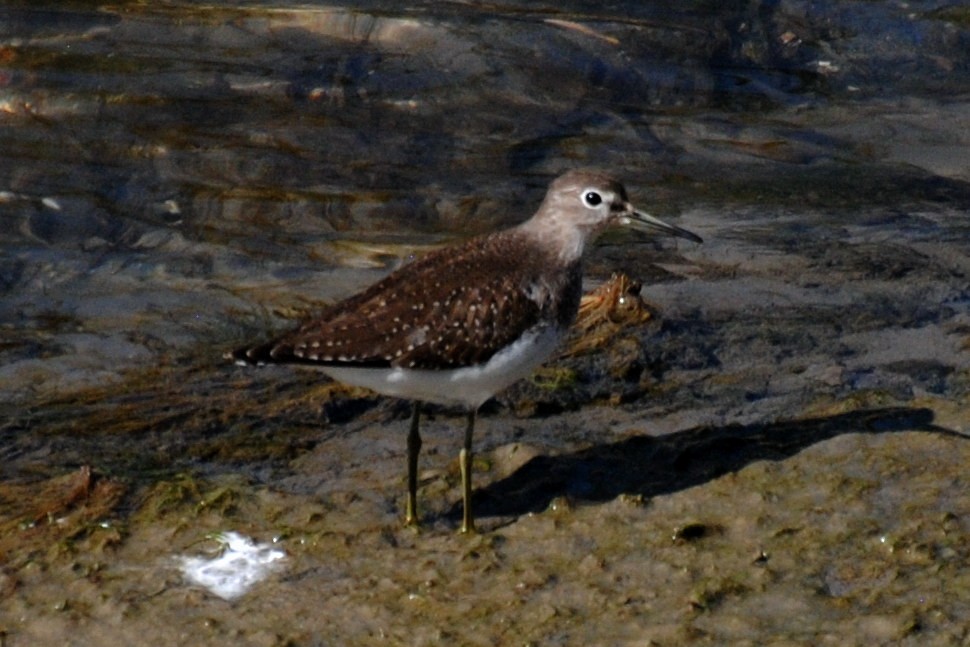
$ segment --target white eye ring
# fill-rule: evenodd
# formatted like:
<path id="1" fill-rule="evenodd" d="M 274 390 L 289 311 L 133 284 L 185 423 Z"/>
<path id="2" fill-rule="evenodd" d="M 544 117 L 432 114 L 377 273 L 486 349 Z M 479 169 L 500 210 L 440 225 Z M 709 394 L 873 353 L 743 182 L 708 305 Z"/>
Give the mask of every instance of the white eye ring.
<path id="1" fill-rule="evenodd" d="M 595 208 L 602 204 L 603 200 L 602 196 L 597 192 L 593 190 L 586 190 L 583 195 L 583 201 L 586 206 L 590 208 Z"/>

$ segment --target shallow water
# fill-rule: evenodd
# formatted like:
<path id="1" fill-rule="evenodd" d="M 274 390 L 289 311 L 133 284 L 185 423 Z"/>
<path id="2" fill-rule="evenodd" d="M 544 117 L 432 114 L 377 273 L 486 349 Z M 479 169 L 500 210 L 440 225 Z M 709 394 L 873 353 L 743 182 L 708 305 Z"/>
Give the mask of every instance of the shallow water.
<path id="1" fill-rule="evenodd" d="M 0 443 L 0 641 L 10 644 L 170 643 L 333 644 L 405 643 L 664 644 L 964 644 L 969 637 L 966 486 L 970 239 L 970 14 L 940 3 L 789 2 L 768 4 L 693 4 L 677 12 L 660 6 L 416 4 L 400 11 L 366 3 L 332 6 L 59 3 L 0 6 Z M 456 537 L 458 420 L 436 409 L 425 433 L 421 501 L 426 531 L 401 530 L 406 408 L 287 369 L 242 370 L 221 361 L 222 351 L 282 328 L 313 308 L 353 292 L 430 247 L 517 222 L 534 210 L 551 176 L 586 164 L 606 168 L 624 180 L 635 204 L 703 235 L 705 245 L 607 235 L 588 260 L 590 288 L 619 270 L 644 283 L 650 321 L 600 333 L 601 347 L 561 358 L 487 405 L 477 439 L 476 499 L 485 532 L 476 538 Z M 181 578 L 175 561 L 220 531 L 272 541 L 287 553 L 286 566 L 230 605 Z"/>

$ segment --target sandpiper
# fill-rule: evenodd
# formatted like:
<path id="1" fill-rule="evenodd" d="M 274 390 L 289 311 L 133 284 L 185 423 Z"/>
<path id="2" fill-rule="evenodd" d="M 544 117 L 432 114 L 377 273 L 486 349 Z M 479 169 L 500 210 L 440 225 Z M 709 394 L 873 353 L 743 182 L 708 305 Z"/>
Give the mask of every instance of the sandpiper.
<path id="1" fill-rule="evenodd" d="M 520 225 L 432 252 L 401 268 L 369 288 L 324 310 L 320 315 L 300 327 L 269 342 L 231 352 L 229 357 L 243 364 L 286 363 L 313 366 L 340 382 L 415 401 L 407 443 L 408 490 L 404 522 L 416 525 L 417 460 L 421 445 L 419 422 L 421 402 L 461 406 L 467 413 L 464 443 L 459 455 L 463 501 L 462 533 L 474 530 L 471 502 L 472 441 L 476 412 L 486 400 L 531 372 L 548 358 L 575 318 L 581 298 L 583 253 L 588 242 L 610 225 L 631 225 L 701 243 L 699 236 L 634 209 L 621 183 L 599 172 L 578 170 L 565 173 L 551 184 L 536 214 Z"/>

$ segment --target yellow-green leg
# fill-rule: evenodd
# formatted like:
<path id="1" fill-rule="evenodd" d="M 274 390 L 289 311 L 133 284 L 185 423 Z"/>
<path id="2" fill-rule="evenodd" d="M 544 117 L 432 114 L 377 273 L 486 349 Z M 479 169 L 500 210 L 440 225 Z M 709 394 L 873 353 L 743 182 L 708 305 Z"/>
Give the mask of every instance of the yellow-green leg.
<path id="1" fill-rule="evenodd" d="M 463 447 L 459 457 L 463 498 L 463 519 L 461 529 L 462 533 L 474 532 L 474 520 L 471 507 L 471 499 L 472 491 L 471 478 L 472 456 L 472 442 L 476 411 L 470 411 L 468 415 Z"/>
<path id="2" fill-rule="evenodd" d="M 422 443 L 419 431 L 420 403 L 415 400 L 414 404 L 409 434 L 407 440 L 408 491 L 406 504 L 405 525 L 418 525 L 418 520 L 416 508 L 417 488 L 417 462 Z"/>

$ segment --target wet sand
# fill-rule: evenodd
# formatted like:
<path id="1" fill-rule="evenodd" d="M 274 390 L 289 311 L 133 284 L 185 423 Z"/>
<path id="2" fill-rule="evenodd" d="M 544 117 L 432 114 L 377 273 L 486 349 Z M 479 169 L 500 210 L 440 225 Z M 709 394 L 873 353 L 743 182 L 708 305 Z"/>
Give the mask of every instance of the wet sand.
<path id="1" fill-rule="evenodd" d="M 683 218 L 713 239 L 705 248 L 669 249 L 654 256 L 668 272 L 644 290 L 650 318 L 609 328 L 594 347 L 559 359 L 485 408 L 476 442 L 475 483 L 480 535 L 459 535 L 459 416 L 432 407 L 421 461 L 420 530 L 402 527 L 407 406 L 322 381 L 308 371 L 227 367 L 210 352 L 209 361 L 132 373 L 126 386 L 99 389 L 32 408 L 7 424 L 33 429 L 8 448 L 23 472 L 51 473 L 51 465 L 91 465 L 93 471 L 5 487 L 4 553 L 3 614 L 7 644 L 53 644 L 70 634 L 77 644 L 137 644 L 147 634 L 157 643 L 334 644 L 687 644 L 960 644 L 968 638 L 968 445 L 966 327 L 959 316 L 913 323 L 926 306 L 922 294 L 945 292 L 954 272 L 946 254 L 895 254 L 899 241 L 866 244 L 873 258 L 882 254 L 907 267 L 906 290 L 859 270 L 851 253 L 842 268 L 826 257 L 798 262 L 760 252 L 746 264 L 737 241 L 717 243 L 699 211 Z M 236 531 L 286 551 L 285 565 L 240 598 L 229 602 L 187 583 L 175 558 L 218 550 L 209 533 Z M 581 339 L 598 338 L 595 325 Z"/>

